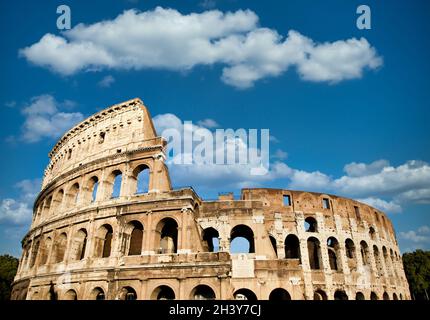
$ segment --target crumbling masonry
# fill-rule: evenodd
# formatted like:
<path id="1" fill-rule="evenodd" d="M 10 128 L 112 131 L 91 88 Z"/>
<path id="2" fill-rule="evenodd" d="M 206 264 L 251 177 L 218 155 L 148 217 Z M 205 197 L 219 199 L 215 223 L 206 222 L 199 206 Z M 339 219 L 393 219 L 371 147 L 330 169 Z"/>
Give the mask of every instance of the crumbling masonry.
<path id="1" fill-rule="evenodd" d="M 41 191 L 35 201 L 32 225 L 22 242 L 23 252 L 13 286 L 12 299 L 275 299 L 410 299 L 408 286 L 392 224 L 383 212 L 359 202 L 327 194 L 276 189 L 242 189 L 240 201 L 227 194 L 214 201 L 204 201 L 190 188 L 172 190 L 164 153 L 166 141 L 157 135 L 148 111 L 139 98 L 109 107 L 81 122 L 62 137 L 49 154 L 50 162 L 46 169 Z M 230 254 L 230 244 L 237 236 L 248 240 L 249 253 Z"/>

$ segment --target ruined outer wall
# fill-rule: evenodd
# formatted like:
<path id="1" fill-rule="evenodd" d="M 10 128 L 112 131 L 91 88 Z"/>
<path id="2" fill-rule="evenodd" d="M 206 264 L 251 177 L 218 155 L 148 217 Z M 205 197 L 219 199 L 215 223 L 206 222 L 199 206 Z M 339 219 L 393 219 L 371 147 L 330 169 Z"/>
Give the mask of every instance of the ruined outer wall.
<path id="1" fill-rule="evenodd" d="M 392 224 L 384 213 L 358 202 L 336 196 L 297 191 L 270 189 L 243 189 L 240 201 L 226 195 L 215 201 L 203 201 L 191 188 L 172 190 L 164 153 L 166 142 L 156 135 L 149 113 L 139 98 L 110 107 L 92 116 L 76 126 L 63 136 L 49 154 L 51 160 L 45 172 L 42 188 L 35 202 L 32 226 L 22 241 L 23 252 L 11 295 L 15 299 L 49 299 L 53 290 L 59 299 L 95 299 L 102 291 L 106 299 L 124 299 L 124 292 L 134 291 L 138 299 L 160 299 L 160 288 L 170 288 L 176 299 L 190 299 L 195 297 L 196 288 L 203 285 L 211 289 L 216 299 L 234 299 L 245 289 L 249 290 L 259 299 L 268 299 L 275 289 L 284 288 L 292 299 L 334 298 L 337 291 L 342 291 L 352 300 L 359 292 L 368 300 L 373 292 L 380 300 L 384 297 L 409 299 L 409 292 Z M 230 242 L 248 227 L 253 241 L 254 252 L 242 254 L 230 254 Z M 210 228 L 216 231 L 219 242 L 219 252 L 211 252 L 204 235 Z M 298 238 L 298 256 L 288 256 L 291 249 L 286 242 L 288 235 Z M 138 192 L 139 172 L 148 172 L 145 191 Z M 305 231 L 305 220 L 309 218 L 315 218 L 317 228 L 313 231 Z M 121 175 L 119 195 L 112 196 L 118 174 Z M 336 240 L 333 248 L 328 247 L 327 241 L 331 236 Z M 316 247 L 309 247 L 309 239 L 319 242 Z M 353 248 L 346 249 L 346 240 L 352 240 Z M 318 270 L 314 266 L 313 258 L 319 261 Z M 323 208 L 323 201 L 329 201 L 328 209 Z M 173 229 L 175 236 L 165 235 Z M 333 254 L 337 268 L 333 269 Z M 289 203 L 284 202 L 289 195 Z"/>

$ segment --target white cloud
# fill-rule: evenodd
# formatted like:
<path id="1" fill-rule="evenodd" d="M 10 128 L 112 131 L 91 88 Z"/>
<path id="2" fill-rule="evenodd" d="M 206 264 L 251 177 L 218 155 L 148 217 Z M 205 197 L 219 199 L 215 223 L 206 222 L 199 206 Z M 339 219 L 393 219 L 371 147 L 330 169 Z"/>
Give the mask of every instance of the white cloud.
<path id="1" fill-rule="evenodd" d="M 318 170 L 308 171 L 290 167 L 283 160 L 287 157 L 287 153 L 277 148 L 272 157 L 277 160 L 270 163 L 270 169 L 267 175 L 261 176 L 254 176 L 249 174 L 250 166 L 236 165 L 231 166 L 221 165 L 199 165 L 187 166 L 170 163 L 169 167 L 173 177 L 172 180 L 181 185 L 202 185 L 214 188 L 231 188 L 267 186 L 268 183 L 284 184 L 285 188 L 332 193 L 357 199 L 388 213 L 398 213 L 402 211 L 402 205 L 409 203 L 428 203 L 430 199 L 430 165 L 426 162 L 414 160 L 407 162 L 396 167 L 391 165 L 387 160 L 378 160 L 369 164 L 352 162 L 344 166 L 345 175 L 336 178 Z M 173 114 L 165 114 L 154 117 L 154 123 L 159 134 L 166 129 L 173 128 L 179 131 L 182 136 L 184 128 L 182 120 Z M 186 130 L 202 135 L 206 132 L 210 133 L 210 129 L 194 125 Z"/>
<path id="2" fill-rule="evenodd" d="M 288 155 L 288 153 L 280 149 L 277 149 L 274 154 L 273 157 L 276 159 L 283 160 L 287 159 Z"/>
<path id="3" fill-rule="evenodd" d="M 19 189 L 20 195 L 17 199 L 11 198 L 6 198 L 1 200 L 0 205 L 0 223 L 3 224 L 24 225 L 31 222 L 32 216 L 32 209 L 33 201 L 35 197 L 40 189 L 41 185 L 41 179 L 36 179 L 32 180 L 25 180 L 21 181 L 14 186 Z"/>
<path id="4" fill-rule="evenodd" d="M 240 88 L 249 88 L 257 81 L 264 78 L 278 76 L 292 67 L 296 67 L 301 78 L 310 81 L 336 82 L 361 77 L 365 69 L 375 69 L 382 64 L 382 60 L 365 38 L 341 40 L 330 43 L 317 43 L 295 31 L 290 31 L 286 37 L 279 35 L 276 30 L 259 27 L 257 14 L 249 10 L 242 10 L 224 13 L 215 9 L 199 13 L 182 14 L 176 10 L 158 7 L 151 11 L 139 12 L 135 10 L 127 10 L 114 19 L 102 21 L 89 25 L 79 24 L 71 30 L 63 32 L 61 36 L 46 33 L 38 42 L 20 50 L 20 54 L 34 64 L 45 67 L 64 75 L 70 75 L 80 71 L 108 69 L 140 70 L 150 68 L 181 71 L 192 69 L 194 66 L 220 64 L 224 66 L 221 79 L 227 84 Z"/>
<path id="5" fill-rule="evenodd" d="M 103 88 L 108 88 L 115 82 L 115 78 L 111 75 L 108 75 L 106 76 L 98 82 L 98 86 L 102 87 Z"/>
<path id="6" fill-rule="evenodd" d="M 16 105 L 16 101 L 7 101 L 4 105 L 9 108 L 14 108 Z"/>
<path id="7" fill-rule="evenodd" d="M 37 142 L 45 138 L 57 138 L 63 134 L 67 130 L 84 118 L 82 114 L 78 112 L 62 112 L 58 109 L 61 107 L 68 108 L 72 107 L 73 102 L 67 100 L 62 103 L 57 102 L 51 95 L 40 95 L 32 98 L 29 105 L 23 108 L 22 113 L 25 117 L 25 121 L 22 127 L 22 133 L 20 139 L 25 142 L 30 143 Z"/>
<path id="8" fill-rule="evenodd" d="M 386 160 L 381 159 L 373 162 L 369 164 L 353 162 L 344 166 L 344 170 L 349 176 L 353 177 L 357 177 L 366 176 L 380 172 L 384 167 L 389 166 L 389 162 Z"/>
<path id="9" fill-rule="evenodd" d="M 215 120 L 211 119 L 205 119 L 197 122 L 198 125 L 202 127 L 209 128 L 209 129 L 219 127 L 219 125 Z"/>
<path id="10" fill-rule="evenodd" d="M 393 201 L 387 201 L 379 198 L 373 197 L 367 197 L 369 198 L 360 199 L 356 199 L 359 201 L 367 204 L 384 212 L 389 213 L 398 213 L 402 212 L 402 206 L 397 203 Z"/>
<path id="11" fill-rule="evenodd" d="M 429 237 L 430 232 L 430 228 L 427 226 L 422 226 L 415 231 L 413 230 L 408 231 L 399 233 L 400 238 L 411 241 L 415 243 L 429 243 L 430 241 L 430 235 Z"/>

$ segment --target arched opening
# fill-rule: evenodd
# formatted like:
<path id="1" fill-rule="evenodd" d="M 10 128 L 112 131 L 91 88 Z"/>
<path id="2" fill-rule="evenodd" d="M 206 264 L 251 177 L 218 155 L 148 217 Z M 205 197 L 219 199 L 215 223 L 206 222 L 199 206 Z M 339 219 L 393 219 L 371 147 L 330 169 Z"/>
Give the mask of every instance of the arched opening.
<path id="1" fill-rule="evenodd" d="M 219 234 L 217 230 L 211 227 L 204 229 L 202 233 L 202 238 L 207 247 L 208 252 L 218 252 L 219 250 Z"/>
<path id="2" fill-rule="evenodd" d="M 384 271 L 382 263 L 382 260 L 379 251 L 378 247 L 375 244 L 373 247 L 373 251 L 376 264 L 377 269 L 379 276 L 383 276 L 384 275 Z"/>
<path id="3" fill-rule="evenodd" d="M 170 218 L 163 218 L 158 224 L 156 230 L 159 238 L 158 242 L 159 244 L 158 249 L 158 253 L 163 254 L 177 253 L 177 248 L 178 242 L 177 244 L 178 227 L 177 223 L 174 219 Z"/>
<path id="4" fill-rule="evenodd" d="M 365 241 L 361 241 L 360 244 L 360 248 L 363 265 L 370 265 L 369 250 L 369 248 L 366 242 Z"/>
<path id="5" fill-rule="evenodd" d="M 284 251 L 285 249 L 285 258 L 288 259 L 300 259 L 300 245 L 299 240 L 297 236 L 293 234 L 291 234 L 286 237 L 285 242 Z"/>
<path id="6" fill-rule="evenodd" d="M 383 300 L 390 300 L 389 297 L 388 293 L 386 292 L 384 292 L 383 295 Z"/>
<path id="7" fill-rule="evenodd" d="M 388 252 L 385 246 L 383 246 L 382 250 L 385 264 L 388 275 L 389 276 L 393 276 L 393 273 L 391 267 L 391 262 L 389 257 Z"/>
<path id="8" fill-rule="evenodd" d="M 282 288 L 277 288 L 273 290 L 272 290 L 269 296 L 269 300 L 273 300 L 277 301 L 282 300 L 291 300 L 291 297 L 287 290 L 286 290 Z"/>
<path id="9" fill-rule="evenodd" d="M 192 290 L 190 298 L 192 300 L 215 300 L 215 293 L 212 289 L 212 288 L 207 285 L 198 285 Z"/>
<path id="10" fill-rule="evenodd" d="M 255 253 L 254 235 L 252 230 L 250 227 L 240 224 L 242 225 L 237 225 L 231 230 L 230 237 L 230 253 Z"/>
<path id="11" fill-rule="evenodd" d="M 157 287 L 153 292 L 151 296 L 151 299 L 154 300 L 174 300 L 175 298 L 175 294 L 173 290 L 173 289 L 168 286 L 164 285 Z"/>
<path id="12" fill-rule="evenodd" d="M 99 183 L 98 177 L 94 176 L 89 181 L 88 185 L 88 189 L 90 193 L 90 201 L 91 203 L 96 202 Z"/>
<path id="13" fill-rule="evenodd" d="M 99 287 L 97 287 L 93 289 L 90 296 L 91 298 L 91 300 L 105 300 L 105 294 L 103 289 Z"/>
<path id="14" fill-rule="evenodd" d="M 333 270 L 338 271 L 340 268 L 338 260 L 338 258 L 340 255 L 339 248 L 339 244 L 336 238 L 332 237 L 329 237 L 327 241 L 327 245 L 329 261 L 330 266 L 331 270 Z"/>
<path id="15" fill-rule="evenodd" d="M 135 194 L 141 194 L 148 193 L 149 189 L 150 170 L 148 166 L 142 164 L 135 168 L 133 172 L 133 177 L 136 181 L 136 188 L 134 191 Z"/>
<path id="16" fill-rule="evenodd" d="M 66 248 L 67 244 L 67 237 L 66 233 L 61 233 L 57 239 L 55 243 L 55 263 L 59 263 L 63 261 L 65 257 Z"/>
<path id="17" fill-rule="evenodd" d="M 355 247 L 354 242 L 350 239 L 346 239 L 345 243 L 345 247 L 346 253 L 348 259 L 355 259 Z"/>
<path id="18" fill-rule="evenodd" d="M 356 295 L 356 300 L 365 300 L 364 294 L 361 292 L 357 292 Z"/>
<path id="19" fill-rule="evenodd" d="M 233 295 L 235 300 L 244 300 L 253 301 L 257 301 L 257 297 L 254 292 L 249 289 L 243 288 L 235 291 Z"/>
<path id="20" fill-rule="evenodd" d="M 30 262 L 30 268 L 31 268 L 35 265 L 38 253 L 39 253 L 40 241 L 40 237 L 35 238 L 35 239 L 33 247 L 31 251 Z"/>
<path id="21" fill-rule="evenodd" d="M 376 240 L 376 233 L 374 228 L 372 227 L 370 227 L 369 230 L 369 234 L 370 238 L 374 241 Z"/>
<path id="22" fill-rule="evenodd" d="M 393 293 L 393 300 L 399 300 L 397 294 L 395 293 Z"/>
<path id="23" fill-rule="evenodd" d="M 49 215 L 52 203 L 52 199 L 53 199 L 52 195 L 50 196 L 46 199 L 44 204 L 43 211 L 42 215 L 45 217 Z"/>
<path id="24" fill-rule="evenodd" d="M 55 192 L 52 202 L 52 211 L 54 215 L 56 212 L 56 210 L 60 209 L 64 196 L 64 191 L 65 190 L 61 189 L 56 193 Z"/>
<path id="25" fill-rule="evenodd" d="M 137 299 L 137 295 L 135 289 L 129 286 L 126 286 L 121 289 L 120 296 L 120 300 L 135 300 Z"/>
<path id="26" fill-rule="evenodd" d="M 75 290 L 71 289 L 67 291 L 64 296 L 64 300 L 77 300 L 77 295 Z"/>
<path id="27" fill-rule="evenodd" d="M 142 251 L 143 233 L 143 226 L 140 222 L 136 221 L 133 221 L 129 223 L 132 230 L 130 236 L 130 243 L 129 248 L 128 255 L 140 255 Z"/>
<path id="28" fill-rule="evenodd" d="M 322 265 L 321 260 L 321 256 L 320 243 L 318 239 L 314 237 L 310 237 L 309 239 L 308 237 L 307 243 L 309 259 L 310 268 L 314 270 L 316 270 L 321 269 Z"/>
<path id="29" fill-rule="evenodd" d="M 346 293 L 344 292 L 346 291 L 340 290 L 336 290 L 335 294 L 334 295 L 334 300 L 348 300 L 348 297 Z"/>
<path id="30" fill-rule="evenodd" d="M 276 256 L 277 258 L 278 256 L 277 247 L 277 243 L 276 239 L 272 236 L 269 236 L 270 241 L 273 249 Z"/>
<path id="31" fill-rule="evenodd" d="M 319 289 L 314 292 L 314 300 L 327 300 L 327 296 L 325 292 L 323 290 Z"/>
<path id="32" fill-rule="evenodd" d="M 400 300 L 403 300 L 403 295 L 401 293 L 399 294 Z"/>
<path id="33" fill-rule="evenodd" d="M 370 295 L 370 300 L 378 300 L 378 297 L 376 293 L 372 291 Z"/>
<path id="34" fill-rule="evenodd" d="M 306 232 L 318 232 L 317 223 L 316 219 L 312 217 L 307 217 L 305 220 L 304 227 Z"/>
<path id="35" fill-rule="evenodd" d="M 47 264 L 49 255 L 52 245 L 52 241 L 51 237 L 47 237 L 44 241 L 40 252 L 40 256 L 39 265 L 43 265 Z"/>
<path id="36" fill-rule="evenodd" d="M 78 183 L 74 183 L 70 188 L 67 197 L 67 206 L 68 208 L 76 206 L 78 202 L 79 198 L 79 188 L 80 188 Z"/>
<path id="37" fill-rule="evenodd" d="M 96 234 L 95 241 L 95 257 L 105 258 L 110 256 L 111 252 L 111 247 L 113 235 L 113 231 L 112 227 L 108 224 L 103 224 L 98 230 Z"/>
<path id="38" fill-rule="evenodd" d="M 118 170 L 112 171 L 111 178 L 113 182 L 111 196 L 112 200 L 113 198 L 117 198 L 120 196 L 121 192 L 122 176 L 122 172 Z"/>
<path id="39" fill-rule="evenodd" d="M 82 227 L 75 235 L 73 241 L 73 246 L 72 250 L 73 254 L 73 260 L 83 260 L 85 257 L 86 248 L 87 244 L 87 231 L 83 228 Z"/>

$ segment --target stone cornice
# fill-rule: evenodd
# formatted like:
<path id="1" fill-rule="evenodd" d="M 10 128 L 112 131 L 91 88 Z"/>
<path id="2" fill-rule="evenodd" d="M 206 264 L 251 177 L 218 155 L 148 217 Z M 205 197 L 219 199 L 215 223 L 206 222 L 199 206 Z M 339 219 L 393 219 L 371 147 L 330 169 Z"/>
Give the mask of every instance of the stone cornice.
<path id="1" fill-rule="evenodd" d="M 87 118 L 76 125 L 65 133 L 48 154 L 50 158 L 64 145 L 73 137 L 80 134 L 90 126 L 96 123 L 100 122 L 104 120 L 108 117 L 114 112 L 131 107 L 138 105 L 143 105 L 143 101 L 139 98 L 135 98 L 127 101 L 116 104 L 96 113 L 88 118 Z"/>

